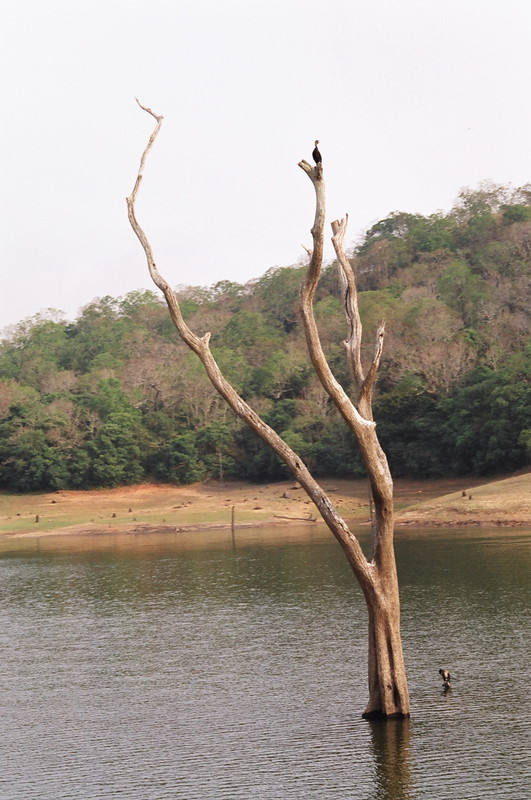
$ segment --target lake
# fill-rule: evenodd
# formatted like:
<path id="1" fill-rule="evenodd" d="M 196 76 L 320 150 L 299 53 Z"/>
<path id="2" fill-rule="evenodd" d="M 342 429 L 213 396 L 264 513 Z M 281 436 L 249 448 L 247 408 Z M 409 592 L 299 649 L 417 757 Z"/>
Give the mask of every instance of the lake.
<path id="1" fill-rule="evenodd" d="M 529 529 L 408 530 L 398 533 L 396 545 L 401 585 L 403 634 L 413 714 L 410 721 L 368 722 L 360 718 L 366 702 L 367 621 L 363 598 L 339 546 L 323 526 L 299 528 L 159 535 L 68 537 L 0 541 L 1 732 L 0 741 L 0 799 L 5 800 L 108 800 L 220 800 L 226 799 L 432 800 L 522 800 L 529 795 Z M 444 694 L 438 668 L 452 671 L 452 689 Z"/>

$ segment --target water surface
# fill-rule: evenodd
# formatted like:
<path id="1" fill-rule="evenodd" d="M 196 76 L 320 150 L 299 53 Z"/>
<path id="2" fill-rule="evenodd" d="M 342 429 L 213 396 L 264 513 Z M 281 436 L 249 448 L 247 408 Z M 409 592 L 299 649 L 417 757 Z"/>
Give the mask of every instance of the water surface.
<path id="1" fill-rule="evenodd" d="M 366 701 L 366 615 L 363 599 L 338 545 L 323 528 L 304 529 L 211 533 L 11 540 L 0 542 L 1 735 L 0 740 L 0 796 L 2 800 L 126 798 L 130 800 L 221 800 L 225 798 L 306 798 L 387 800 L 504 798 L 518 800 L 528 797 L 528 617 L 529 532 L 521 530 L 410 531 L 397 535 L 397 547 L 402 593 L 403 632 L 412 704 L 411 721 L 370 724 L 360 718 Z M 451 669 L 453 689 L 443 694 L 438 668 Z"/>

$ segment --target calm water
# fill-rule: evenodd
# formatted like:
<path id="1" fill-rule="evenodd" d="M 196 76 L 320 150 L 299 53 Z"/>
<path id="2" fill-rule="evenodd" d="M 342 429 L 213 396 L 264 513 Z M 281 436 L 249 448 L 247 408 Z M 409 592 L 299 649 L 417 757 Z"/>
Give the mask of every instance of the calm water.
<path id="1" fill-rule="evenodd" d="M 0 798 L 7 800 L 89 799 L 166 800 L 278 799 L 461 800 L 484 798 L 523 800 L 530 795 L 528 750 L 529 684 L 525 633 L 528 629 L 529 530 L 407 532 L 398 536 L 397 547 L 402 588 L 403 628 L 413 713 L 411 722 L 369 723 L 360 718 L 366 699 L 366 615 L 361 595 L 338 546 L 326 531 L 261 531 L 215 534 L 88 538 L 0 542 L 0 609 L 1 673 Z M 438 670 L 443 665 L 453 673 L 453 690 L 443 695 Z"/>

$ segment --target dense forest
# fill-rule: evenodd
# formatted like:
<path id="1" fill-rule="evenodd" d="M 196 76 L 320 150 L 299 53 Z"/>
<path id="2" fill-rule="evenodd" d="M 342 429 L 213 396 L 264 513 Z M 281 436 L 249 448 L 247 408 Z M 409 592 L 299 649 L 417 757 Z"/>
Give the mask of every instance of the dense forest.
<path id="1" fill-rule="evenodd" d="M 451 212 L 426 216 L 396 212 L 371 227 L 351 254 L 358 281 L 367 356 L 373 351 L 375 326 L 384 317 L 387 334 L 374 410 L 379 433 L 395 476 L 432 477 L 461 474 L 503 474 L 526 466 L 531 448 L 530 363 L 531 185 L 516 189 L 489 185 L 463 192 Z M 6 332 L 0 348 L 0 487 L 20 491 L 123 485 L 148 480 L 186 483 L 210 477 L 269 481 L 285 477 L 284 465 L 229 411 L 210 385 L 197 358 L 179 341 L 164 304 L 151 291 L 137 291 L 120 298 L 103 297 L 90 302 L 74 322 L 65 321 L 59 312 L 51 311 L 23 321 Z M 186 287 L 177 290 L 185 318 L 196 332 L 212 331 L 212 351 L 236 388 L 307 462 L 317 476 L 358 476 L 364 472 L 355 444 L 312 372 L 298 314 L 298 292 L 304 266 L 269 269 L 261 278 L 244 285 L 222 280 L 210 288 Z M 325 268 L 317 294 L 316 311 L 324 346 L 338 379 L 349 387 L 342 342 L 346 332 L 334 263 Z"/>

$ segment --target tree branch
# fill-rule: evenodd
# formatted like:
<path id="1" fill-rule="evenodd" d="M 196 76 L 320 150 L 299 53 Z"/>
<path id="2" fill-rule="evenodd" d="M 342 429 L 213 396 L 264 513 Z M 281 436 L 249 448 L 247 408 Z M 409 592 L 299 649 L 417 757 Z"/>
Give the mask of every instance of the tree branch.
<path id="1" fill-rule="evenodd" d="M 376 340 L 373 358 L 369 370 L 361 388 L 359 404 L 364 403 L 372 408 L 372 392 L 376 380 L 384 344 L 385 328 L 385 321 L 381 321 L 378 326 L 376 334 Z"/>
<path id="2" fill-rule="evenodd" d="M 306 173 L 314 185 L 316 196 L 316 208 L 314 224 L 311 230 L 314 246 L 304 282 L 301 287 L 301 310 L 310 358 L 319 379 L 328 394 L 351 429 L 362 437 L 367 429 L 374 428 L 374 423 L 370 417 L 368 419 L 361 415 L 333 374 L 323 351 L 313 309 L 314 298 L 321 272 L 323 256 L 325 209 L 325 191 L 322 164 L 312 167 L 303 160 L 298 164 Z"/>
<path id="3" fill-rule="evenodd" d="M 383 349 L 385 324 L 382 320 L 377 329 L 375 350 L 367 376 L 364 375 L 361 360 L 362 328 L 358 304 L 356 278 L 350 262 L 346 254 L 344 243 L 348 220 L 348 214 L 341 221 L 335 220 L 332 224 L 333 235 L 332 240 L 338 261 L 345 313 L 349 327 L 349 335 L 344 343 L 349 359 L 357 389 L 357 404 L 363 416 L 372 419 L 372 391 L 377 375 Z"/>
<path id="4" fill-rule="evenodd" d="M 338 261 L 339 274 L 345 313 L 349 327 L 349 335 L 344 342 L 349 362 L 358 392 L 364 380 L 364 375 L 361 362 L 362 327 L 358 307 L 356 279 L 345 252 L 344 241 L 348 220 L 348 214 L 341 221 L 336 220 L 331 223 L 333 234 L 332 241 Z"/>
<path id="5" fill-rule="evenodd" d="M 369 409 L 362 416 L 333 376 L 322 350 L 313 312 L 313 302 L 322 266 L 325 199 L 322 164 L 313 167 L 303 160 L 299 164 L 311 179 L 316 191 L 316 210 L 312 233 L 314 244 L 305 280 L 301 288 L 301 306 L 310 356 L 319 378 L 357 438 L 368 471 L 375 507 L 373 531 L 373 562 L 368 562 L 357 539 L 337 512 L 326 494 L 299 457 L 251 408 L 224 377 L 209 348 L 210 333 L 198 338 L 184 321 L 176 295 L 157 269 L 150 243 L 136 218 L 135 205 L 146 160 L 160 130 L 163 118 L 136 101 L 140 107 L 155 119 L 156 125 L 143 152 L 133 191 L 127 199 L 128 214 L 131 225 L 144 250 L 151 278 L 164 295 L 173 321 L 183 341 L 199 356 L 214 387 L 237 415 L 247 423 L 286 464 L 314 503 L 341 546 L 364 592 L 369 612 L 369 701 L 365 714 L 369 716 L 409 716 L 409 704 L 400 636 L 398 585 L 394 560 L 392 482 L 386 458 L 378 441 L 370 408 L 370 395 L 380 358 L 383 326 L 379 328 L 376 351 L 367 378 L 363 380 L 359 350 L 361 346 L 361 325 L 357 311 L 355 280 L 345 255 L 343 265 L 345 287 L 345 307 L 350 327 L 350 347 L 357 377 L 361 383 L 362 410 Z M 340 223 L 334 223 L 339 249 L 344 253 L 343 240 L 347 218 Z"/>
<path id="6" fill-rule="evenodd" d="M 373 542 L 373 555 L 375 564 L 380 565 L 389 559 L 394 559 L 393 544 L 393 485 L 387 459 L 377 438 L 370 400 L 381 348 L 377 348 L 367 382 L 364 378 L 360 360 L 361 342 L 361 323 L 358 310 L 355 278 L 344 249 L 343 239 L 346 229 L 347 218 L 333 223 L 334 244 L 346 286 L 345 307 L 351 330 L 351 348 L 354 377 L 359 379 L 357 406 L 353 403 L 334 376 L 323 352 L 313 310 L 313 301 L 321 271 L 324 234 L 324 187 L 322 164 L 312 168 L 305 160 L 298 164 L 306 173 L 314 185 L 316 196 L 316 211 L 312 234 L 314 241 L 313 253 L 301 291 L 301 310 L 310 357 L 318 378 L 357 439 L 368 474 L 375 505 L 375 520 Z M 380 335 L 378 343 L 383 339 Z"/>
<path id="7" fill-rule="evenodd" d="M 302 460 L 271 427 L 266 424 L 235 390 L 223 375 L 209 347 L 210 332 L 201 337 L 196 336 L 184 321 L 176 295 L 167 282 L 158 271 L 151 246 L 146 235 L 136 219 L 135 204 L 146 160 L 160 130 L 164 118 L 138 103 L 141 108 L 155 118 L 156 124 L 141 158 L 139 170 L 132 193 L 126 200 L 130 223 L 145 252 L 150 275 L 155 284 L 163 293 L 175 326 L 184 343 L 196 353 L 202 362 L 209 378 L 215 388 L 226 401 L 235 414 L 245 421 L 253 431 L 265 441 L 284 462 L 312 500 L 326 523 L 342 547 L 361 585 L 366 586 L 373 584 L 373 565 L 368 562 L 357 539 L 337 512 L 323 489 L 315 480 Z M 315 226 L 322 227 L 322 221 L 316 216 Z M 317 173 L 322 170 L 315 168 Z"/>

